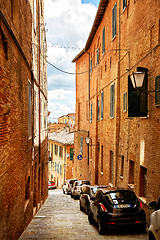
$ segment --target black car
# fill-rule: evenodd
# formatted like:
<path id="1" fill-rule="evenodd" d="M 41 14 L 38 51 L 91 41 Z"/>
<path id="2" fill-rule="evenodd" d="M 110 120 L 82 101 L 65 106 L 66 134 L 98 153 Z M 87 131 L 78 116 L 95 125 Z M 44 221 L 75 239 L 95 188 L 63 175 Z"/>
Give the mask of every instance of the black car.
<path id="1" fill-rule="evenodd" d="M 97 185 L 93 186 L 85 185 L 87 186 L 83 185 L 85 186 L 82 186 L 82 192 L 80 196 L 80 200 L 79 202 L 80 206 L 80 210 L 83 211 L 87 212 L 85 213 L 88 214 L 88 212 L 90 204 L 91 201 L 95 200 L 95 195 L 96 191 L 100 188 L 107 188 L 108 186 Z"/>
<path id="2" fill-rule="evenodd" d="M 130 190 L 126 189 L 121 189 L 107 188 L 105 189 L 98 189 L 95 195 L 95 200 L 90 203 L 90 206 L 88 214 L 88 219 L 91 224 L 96 223 L 97 223 L 98 227 L 99 233 L 102 234 L 109 228 L 119 226 L 126 226 L 133 225 L 137 226 L 141 228 L 141 230 L 145 231 L 146 227 L 146 218 L 144 210 L 142 209 L 139 201 L 134 192 Z"/>

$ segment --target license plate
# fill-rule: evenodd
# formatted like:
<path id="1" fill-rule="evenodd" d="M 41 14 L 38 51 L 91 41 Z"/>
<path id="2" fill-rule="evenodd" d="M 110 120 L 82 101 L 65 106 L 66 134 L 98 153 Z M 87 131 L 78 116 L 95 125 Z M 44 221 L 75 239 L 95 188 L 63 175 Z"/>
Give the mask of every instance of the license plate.
<path id="1" fill-rule="evenodd" d="M 115 204 L 116 208 L 120 209 L 118 208 L 130 208 L 132 206 L 129 204 L 122 204 L 120 205 L 116 205 Z"/>

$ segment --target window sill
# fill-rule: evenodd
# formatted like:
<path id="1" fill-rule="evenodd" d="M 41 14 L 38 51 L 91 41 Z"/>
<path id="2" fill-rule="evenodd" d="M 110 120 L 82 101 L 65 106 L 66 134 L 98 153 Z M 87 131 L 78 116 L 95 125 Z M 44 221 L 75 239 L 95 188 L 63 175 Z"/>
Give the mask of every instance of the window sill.
<path id="1" fill-rule="evenodd" d="M 124 180 L 123 179 L 123 176 L 121 175 L 120 174 L 120 179 Z"/>
<path id="2" fill-rule="evenodd" d="M 134 190 L 134 184 L 127 184 L 130 189 L 133 190 Z"/>
<path id="3" fill-rule="evenodd" d="M 139 197 L 139 199 L 142 203 L 146 205 L 147 203 L 146 198 L 144 197 Z"/>
<path id="4" fill-rule="evenodd" d="M 149 117 L 149 115 L 142 117 L 139 118 L 142 119 L 148 119 Z"/>
<path id="5" fill-rule="evenodd" d="M 102 177 L 103 176 L 103 172 L 101 172 Z"/>
<path id="6" fill-rule="evenodd" d="M 113 187 L 113 184 L 111 183 L 108 184 L 110 185 L 108 186 Z"/>

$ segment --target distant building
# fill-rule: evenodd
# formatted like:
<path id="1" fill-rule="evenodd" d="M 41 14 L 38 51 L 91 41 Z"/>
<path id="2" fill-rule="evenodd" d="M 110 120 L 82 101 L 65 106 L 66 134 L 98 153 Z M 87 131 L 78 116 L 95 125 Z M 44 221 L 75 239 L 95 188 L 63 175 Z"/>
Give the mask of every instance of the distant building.
<path id="1" fill-rule="evenodd" d="M 58 123 L 61 123 L 66 124 L 71 128 L 69 129 L 74 129 L 75 127 L 75 113 L 70 113 L 66 115 L 64 115 L 58 118 Z"/>
<path id="2" fill-rule="evenodd" d="M 64 183 L 67 179 L 73 178 L 73 171 L 74 163 L 73 159 L 74 139 L 74 134 L 73 132 L 69 132 L 67 128 L 63 130 L 51 133 L 49 133 L 49 138 L 48 136 L 49 144 L 49 153 L 50 155 L 48 167 L 49 169 L 49 180 L 54 181 L 57 187 L 57 188 L 61 188 Z"/>
<path id="3" fill-rule="evenodd" d="M 20 235 L 44 202 L 48 195 L 48 174 L 47 119 L 47 86 L 46 63 L 44 59 L 46 56 L 46 43 L 44 21 L 44 13 L 43 0 L 39 1 L 33 0 L 26 1 L 22 0 L 10 0 L 12 1 L 1 0 L 0 3 L 0 170 L 0 239 L 18 239 Z"/>

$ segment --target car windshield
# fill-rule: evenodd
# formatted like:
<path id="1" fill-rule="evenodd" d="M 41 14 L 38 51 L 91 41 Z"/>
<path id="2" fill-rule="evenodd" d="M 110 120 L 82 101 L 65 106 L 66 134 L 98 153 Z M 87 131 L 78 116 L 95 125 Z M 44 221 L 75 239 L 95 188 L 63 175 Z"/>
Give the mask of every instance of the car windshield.
<path id="1" fill-rule="evenodd" d="M 78 184 L 78 186 L 85 185 L 83 184 L 90 185 L 90 182 L 88 181 L 79 181 Z"/>
<path id="2" fill-rule="evenodd" d="M 116 192 L 111 192 L 106 194 L 105 196 L 106 200 L 110 200 L 108 201 L 113 205 L 125 204 L 129 204 L 134 205 L 136 201 L 136 197 L 134 193 L 130 191 L 114 191 Z"/>

